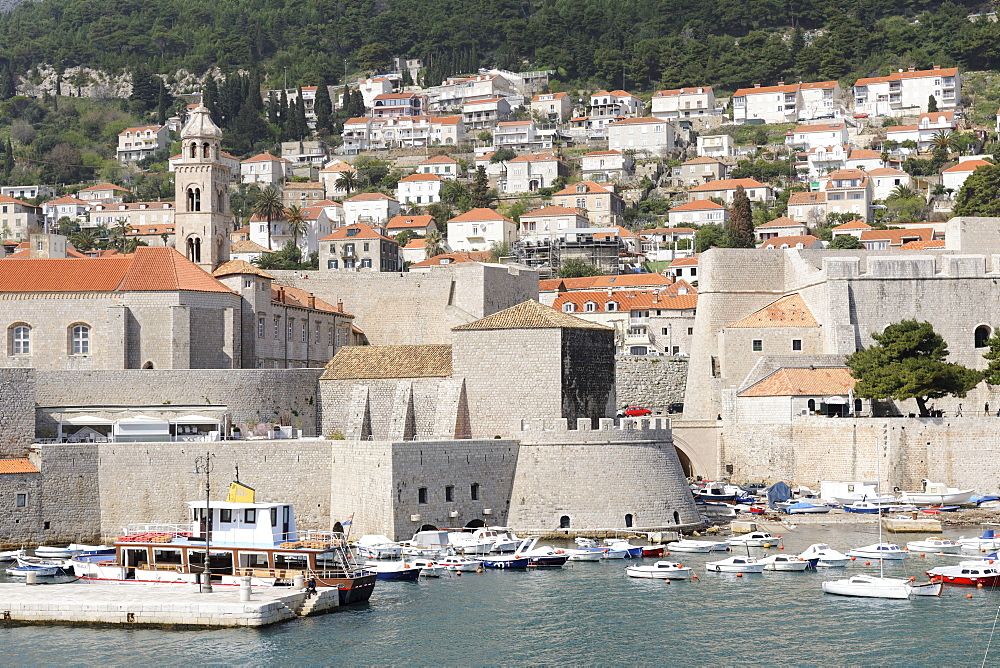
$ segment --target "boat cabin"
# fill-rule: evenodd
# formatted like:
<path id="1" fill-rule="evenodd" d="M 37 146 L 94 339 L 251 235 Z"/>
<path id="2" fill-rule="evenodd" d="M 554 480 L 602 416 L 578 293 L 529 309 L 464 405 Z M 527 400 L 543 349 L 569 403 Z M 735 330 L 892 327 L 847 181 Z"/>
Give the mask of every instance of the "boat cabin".
<path id="1" fill-rule="evenodd" d="M 276 546 L 283 542 L 296 541 L 297 537 L 293 508 L 292 504 L 268 503 L 248 503 L 221 501 L 211 502 L 208 514 L 205 501 L 189 501 L 188 505 L 192 522 L 192 540 L 203 540 L 206 529 L 211 532 L 210 543 L 218 545 L 224 544 L 245 545 Z"/>

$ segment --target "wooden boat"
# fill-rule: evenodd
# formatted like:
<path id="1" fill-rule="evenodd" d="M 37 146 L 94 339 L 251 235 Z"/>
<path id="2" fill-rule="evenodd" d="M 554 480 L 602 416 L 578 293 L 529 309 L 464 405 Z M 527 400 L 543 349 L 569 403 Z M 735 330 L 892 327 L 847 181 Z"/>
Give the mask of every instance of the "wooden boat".
<path id="1" fill-rule="evenodd" d="M 964 490 L 948 487 L 944 484 L 934 482 L 924 479 L 921 484 L 922 488 L 920 492 L 901 492 L 900 501 L 920 505 L 962 505 L 970 503 L 975 490 L 971 489 Z"/>
<path id="2" fill-rule="evenodd" d="M 986 586 L 995 586 L 1000 585 L 1000 568 L 982 561 L 964 561 L 956 565 L 937 567 L 925 572 L 932 582 L 939 582 L 943 584 L 967 586 L 981 585 Z"/>
<path id="3" fill-rule="evenodd" d="M 192 501 L 188 503 L 192 520 L 189 524 L 156 524 L 132 525 L 115 543 L 114 561 L 73 562 L 87 565 L 87 579 L 119 583 L 200 583 L 205 574 L 206 546 L 208 553 L 208 576 L 212 585 L 239 586 L 248 575 L 251 586 L 292 586 L 297 576 L 315 580 L 317 586 L 338 588 L 341 605 L 368 601 L 374 588 L 376 575 L 355 563 L 343 532 L 297 531 L 292 504 L 213 501 L 206 510 L 206 501 Z"/>
<path id="4" fill-rule="evenodd" d="M 649 565 L 630 566 L 625 569 L 626 575 L 633 578 L 684 580 L 691 578 L 691 568 L 682 566 L 680 563 L 667 561 L 657 561 L 655 564 Z"/>
<path id="5" fill-rule="evenodd" d="M 16 566 L 8 567 L 5 570 L 6 574 L 13 577 L 27 577 L 28 573 L 33 572 L 40 576 L 54 576 L 61 573 L 61 569 L 54 566 L 25 566 L 20 565 Z"/>

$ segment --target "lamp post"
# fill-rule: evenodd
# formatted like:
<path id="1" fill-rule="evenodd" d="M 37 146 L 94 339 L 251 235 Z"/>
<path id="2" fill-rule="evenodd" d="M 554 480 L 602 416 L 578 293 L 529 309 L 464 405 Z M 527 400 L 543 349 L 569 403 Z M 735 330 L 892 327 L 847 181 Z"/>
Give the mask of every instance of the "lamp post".
<path id="1" fill-rule="evenodd" d="M 200 589 L 200 593 L 212 593 L 213 589 L 210 580 L 210 539 L 212 520 L 210 506 L 210 474 L 214 467 L 212 462 L 216 456 L 208 452 L 203 456 L 197 456 L 195 462 L 195 475 L 204 473 L 206 477 L 205 488 L 206 507 L 203 515 L 205 531 L 205 555 Z"/>

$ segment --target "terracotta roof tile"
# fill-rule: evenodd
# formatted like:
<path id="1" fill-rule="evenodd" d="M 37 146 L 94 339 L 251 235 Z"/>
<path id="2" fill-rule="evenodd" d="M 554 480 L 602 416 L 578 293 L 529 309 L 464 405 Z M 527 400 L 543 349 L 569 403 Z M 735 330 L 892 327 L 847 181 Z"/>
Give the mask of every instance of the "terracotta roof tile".
<path id="1" fill-rule="evenodd" d="M 671 208 L 668 212 L 688 211 L 715 210 L 724 209 L 724 206 L 710 200 L 696 200 Z"/>
<path id="2" fill-rule="evenodd" d="M 387 200 L 397 201 L 395 199 L 384 194 L 375 192 L 377 193 L 364 193 L 356 195 L 345 200 L 345 202 L 370 201 Z"/>
<path id="3" fill-rule="evenodd" d="M 386 229 L 420 229 L 425 228 L 435 220 L 432 215 L 421 215 L 405 216 L 401 215 L 391 218 L 386 225 Z"/>
<path id="4" fill-rule="evenodd" d="M 452 346 L 448 344 L 429 345 L 355 346 L 347 346 L 340 349 L 327 365 L 320 380 L 390 379 L 401 378 L 446 377 L 452 375 Z"/>
<path id="5" fill-rule="evenodd" d="M 809 204 L 826 203 L 826 192 L 795 192 L 790 195 L 788 203 L 789 206 L 796 205 Z"/>
<path id="6" fill-rule="evenodd" d="M 767 250 L 772 249 L 781 249 L 784 247 L 793 248 L 799 244 L 806 248 L 813 248 L 819 240 L 816 236 L 805 234 L 807 235 L 785 236 L 774 237 L 763 242 L 759 248 Z"/>
<path id="7" fill-rule="evenodd" d="M 581 181 L 572 184 L 560 191 L 554 193 L 554 196 L 584 194 L 603 194 L 612 192 L 593 181 Z M 582 193 L 577 191 L 580 186 L 583 186 L 587 189 Z"/>
<path id="8" fill-rule="evenodd" d="M 972 172 L 981 167 L 990 167 L 995 166 L 994 164 L 984 160 L 978 159 L 974 159 L 964 161 L 943 170 L 941 171 L 944 173 L 967 172 Z"/>
<path id="9" fill-rule="evenodd" d="M 611 328 L 584 320 L 541 304 L 536 301 L 530 300 L 503 310 L 468 324 L 455 327 L 452 331 L 475 331 L 517 329 L 556 328 L 565 329 L 593 329 L 610 331 Z"/>
<path id="10" fill-rule="evenodd" d="M 594 276 L 588 277 L 544 279 L 539 281 L 539 291 L 561 291 L 589 289 L 594 290 L 608 290 L 632 289 L 644 287 L 662 286 L 660 294 L 665 294 L 668 289 L 676 290 L 676 286 L 682 285 L 687 287 L 691 293 L 697 290 L 682 280 L 675 283 L 672 278 L 654 273 L 640 273 L 609 276 Z"/>
<path id="11" fill-rule="evenodd" d="M 213 276 L 218 278 L 238 274 L 250 274 L 273 280 L 276 278 L 267 272 L 243 260 L 231 260 L 222 264 L 213 272 Z"/>
<path id="12" fill-rule="evenodd" d="M 415 173 L 400 179 L 399 182 L 435 181 L 442 182 L 443 180 L 439 175 L 431 173 Z"/>
<path id="13" fill-rule="evenodd" d="M 317 297 L 312 293 L 302 289 L 276 283 L 272 283 L 270 295 L 272 302 L 284 305 L 338 314 L 347 317 L 353 318 L 353 315 L 346 313 L 329 303 Z"/>
<path id="14" fill-rule="evenodd" d="M 744 318 L 729 325 L 730 328 L 798 327 L 819 327 L 819 323 L 815 319 L 800 294 L 795 293 L 781 298 Z"/>
<path id="15" fill-rule="evenodd" d="M 695 309 L 697 305 L 697 294 L 666 294 L 662 292 L 658 295 L 654 294 L 654 290 L 617 290 L 611 295 L 603 291 L 575 291 L 559 293 L 553 304 L 553 308 L 563 312 L 564 305 L 568 303 L 574 304 L 575 314 L 598 313 L 644 309 L 661 309 L 674 310 Z M 593 304 L 593 311 L 587 311 L 587 303 Z M 612 311 L 606 310 L 609 303 L 615 304 Z"/>
<path id="16" fill-rule="evenodd" d="M 485 208 L 474 208 L 449 220 L 448 222 L 467 222 L 490 221 L 501 220 L 513 222 L 510 218 L 503 216 L 493 209 Z"/>
<path id="17" fill-rule="evenodd" d="M 850 374 L 850 370 L 844 367 L 821 368 L 780 368 L 738 394 L 739 397 L 802 396 L 847 395 L 854 387 L 857 381 Z"/>
<path id="18" fill-rule="evenodd" d="M 944 248 L 946 244 L 945 240 L 923 240 L 919 241 L 910 241 L 903 244 L 900 248 L 902 250 L 919 250 L 931 248 Z"/>
<path id="19" fill-rule="evenodd" d="M 417 164 L 425 165 L 428 164 L 456 164 L 458 161 L 448 156 L 444 155 L 439 155 L 424 160 Z"/>
<path id="20" fill-rule="evenodd" d="M 129 192 L 127 189 L 110 183 L 102 183 L 97 185 L 81 189 L 81 190 L 77 192 L 85 192 L 109 190 L 125 192 Z"/>
<path id="21" fill-rule="evenodd" d="M 574 215 L 586 217 L 586 213 L 583 209 L 572 208 L 552 205 L 537 209 L 525 214 L 521 214 L 521 219 L 538 217 L 564 215 Z"/>
<path id="22" fill-rule="evenodd" d="M 202 292 L 233 292 L 200 267 L 190 261 L 173 248 L 165 247 L 138 247 L 133 255 L 127 257 L 131 262 L 131 266 L 124 276 L 119 289 L 123 291 L 164 291 L 187 290 Z"/>
<path id="23" fill-rule="evenodd" d="M 832 228 L 832 230 L 848 230 L 852 229 L 869 230 L 873 227 L 869 225 L 860 220 L 853 220 L 848 222 Z"/>
<path id="24" fill-rule="evenodd" d="M 806 228 L 806 224 L 797 222 L 787 217 L 780 217 L 758 226 L 756 228 L 775 228 L 798 227 Z"/>
<path id="25" fill-rule="evenodd" d="M 354 225 L 338 228 L 332 233 L 322 238 L 320 241 L 356 239 L 380 239 L 395 242 L 394 240 L 383 235 L 369 225 L 362 223 L 358 223 Z M 350 231 L 354 231 L 354 234 L 349 234 Z"/>
<path id="26" fill-rule="evenodd" d="M 934 239 L 934 228 L 914 228 L 900 229 L 896 229 L 877 230 L 873 229 L 862 231 L 860 239 L 862 242 L 867 241 L 888 241 L 890 245 L 901 245 L 905 239 L 916 241 L 929 241 Z"/>
<path id="27" fill-rule="evenodd" d="M 691 189 L 691 192 L 709 192 L 723 190 L 735 190 L 738 186 L 742 186 L 746 189 L 755 188 L 763 188 L 767 186 L 754 179 L 750 178 L 743 178 L 741 179 L 731 179 L 711 181 L 697 186 Z"/>
<path id="28" fill-rule="evenodd" d="M 796 127 L 793 131 L 794 134 L 805 133 L 826 132 L 846 129 L 846 124 L 842 122 L 836 123 L 819 124 L 807 125 L 801 125 Z"/>
<path id="29" fill-rule="evenodd" d="M 0 459 L 0 474 L 36 473 L 40 471 L 26 458 L 12 458 L 10 459 Z"/>
<path id="30" fill-rule="evenodd" d="M 435 267 L 446 266 L 453 264 L 473 262 L 489 262 L 491 251 L 471 251 L 467 252 L 443 253 L 410 265 L 411 268 Z"/>

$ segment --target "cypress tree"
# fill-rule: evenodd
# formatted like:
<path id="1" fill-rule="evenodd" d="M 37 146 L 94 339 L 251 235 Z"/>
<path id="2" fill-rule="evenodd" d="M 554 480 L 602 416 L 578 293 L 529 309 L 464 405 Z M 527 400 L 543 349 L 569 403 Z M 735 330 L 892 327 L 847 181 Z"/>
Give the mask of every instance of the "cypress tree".
<path id="1" fill-rule="evenodd" d="M 273 125 L 278 125 L 279 121 L 279 110 L 277 101 L 273 92 L 269 92 L 268 95 L 267 111 L 268 115 L 268 122 Z"/>
<path id="2" fill-rule="evenodd" d="M 298 101 L 296 107 L 296 129 L 297 139 L 302 140 L 309 134 L 309 129 L 305 112 L 305 103 L 301 85 L 298 89 Z"/>
<path id="3" fill-rule="evenodd" d="M 316 96 L 314 106 L 314 110 L 316 117 L 316 128 L 317 132 L 326 132 L 330 130 L 331 101 L 328 89 L 322 77 L 317 86 Z"/>
<path id="4" fill-rule="evenodd" d="M 754 226 L 752 219 L 752 211 L 750 202 L 743 187 L 738 185 L 730 209 L 730 217 L 725 227 L 725 242 L 727 247 L 734 248 L 755 248 Z"/>
<path id="5" fill-rule="evenodd" d="M 221 127 L 222 123 L 218 108 L 218 100 L 219 94 L 217 82 L 213 76 L 207 74 L 205 82 L 202 99 L 202 103 L 209 111 L 213 122 Z"/>
<path id="6" fill-rule="evenodd" d="M 6 144 L 3 165 L 3 171 L 5 179 L 9 177 L 14 167 L 14 160 L 12 144 L 10 138 L 8 137 Z"/>
<path id="7" fill-rule="evenodd" d="M 279 117 L 279 122 L 283 130 L 288 131 L 289 113 L 289 105 L 286 91 L 283 87 L 281 91 L 280 100 L 278 111 Z"/>

